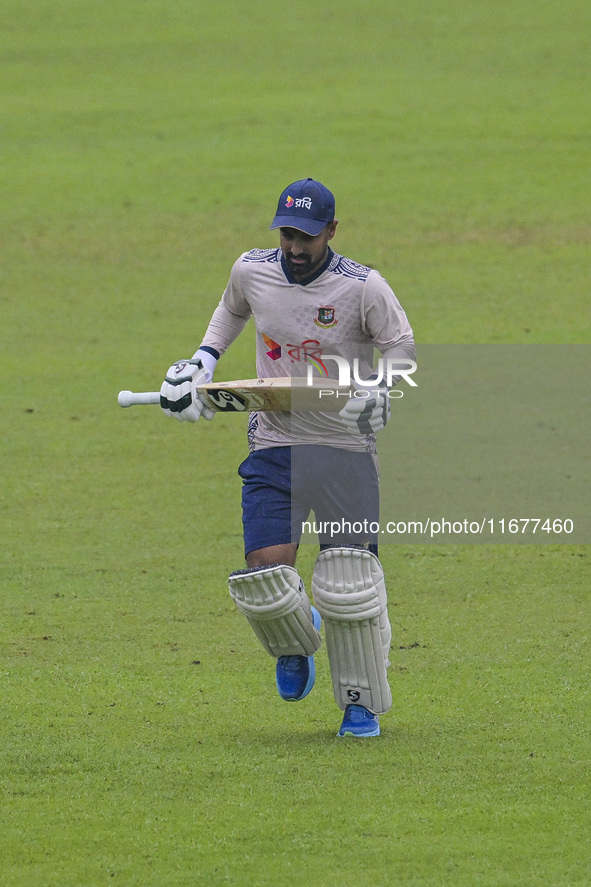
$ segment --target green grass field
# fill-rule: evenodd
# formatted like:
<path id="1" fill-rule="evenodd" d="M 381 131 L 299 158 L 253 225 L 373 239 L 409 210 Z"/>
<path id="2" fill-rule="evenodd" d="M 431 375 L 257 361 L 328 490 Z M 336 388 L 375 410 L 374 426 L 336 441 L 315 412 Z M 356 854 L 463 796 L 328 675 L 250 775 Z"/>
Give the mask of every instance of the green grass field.
<path id="1" fill-rule="evenodd" d="M 275 5 L 255 0 L 224 2 L 6 0 L 0 11 L 1 151 L 0 257 L 2 454 L 0 789 L 0 882 L 3 887 L 56 887 L 214 885 L 357 887 L 586 887 L 591 881 L 589 698 L 589 549 L 583 545 L 387 546 L 381 552 L 392 598 L 394 707 L 377 742 L 336 741 L 340 715 L 332 699 L 326 652 L 320 649 L 315 692 L 297 707 L 283 704 L 274 691 L 273 667 L 229 599 L 225 577 L 243 564 L 237 464 L 245 454 L 245 420 L 226 416 L 190 428 L 164 419 L 155 407 L 122 412 L 115 401 L 119 388 L 153 389 L 171 362 L 192 352 L 225 285 L 232 261 L 245 249 L 275 245 L 268 227 L 279 191 L 290 181 L 309 175 L 323 180 L 337 195 L 337 250 L 382 270 L 408 312 L 419 343 L 589 343 L 589 41 L 591 10 L 583 0 L 481 3 L 466 0 Z M 253 376 L 252 331 L 247 331 L 224 358 L 220 379 Z M 316 550 L 304 545 L 298 566 L 308 584 Z"/>

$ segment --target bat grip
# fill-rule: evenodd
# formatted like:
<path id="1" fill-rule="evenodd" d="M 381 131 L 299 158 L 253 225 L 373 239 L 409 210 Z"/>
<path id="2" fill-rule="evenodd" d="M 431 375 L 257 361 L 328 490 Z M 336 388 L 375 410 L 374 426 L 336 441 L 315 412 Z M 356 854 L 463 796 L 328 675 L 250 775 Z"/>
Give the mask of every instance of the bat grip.
<path id="1" fill-rule="evenodd" d="M 134 405 L 155 404 L 160 404 L 160 392 L 141 392 L 135 393 L 129 390 L 119 391 L 118 402 L 121 407 L 129 407 Z"/>

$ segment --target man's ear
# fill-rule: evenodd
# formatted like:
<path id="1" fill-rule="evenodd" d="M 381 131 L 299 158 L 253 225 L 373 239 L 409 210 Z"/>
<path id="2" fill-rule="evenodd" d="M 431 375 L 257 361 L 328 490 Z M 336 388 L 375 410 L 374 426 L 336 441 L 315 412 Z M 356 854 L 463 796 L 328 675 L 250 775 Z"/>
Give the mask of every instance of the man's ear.
<path id="1" fill-rule="evenodd" d="M 330 240 L 334 237 L 338 223 L 338 220 L 334 219 L 327 227 L 328 240 Z"/>

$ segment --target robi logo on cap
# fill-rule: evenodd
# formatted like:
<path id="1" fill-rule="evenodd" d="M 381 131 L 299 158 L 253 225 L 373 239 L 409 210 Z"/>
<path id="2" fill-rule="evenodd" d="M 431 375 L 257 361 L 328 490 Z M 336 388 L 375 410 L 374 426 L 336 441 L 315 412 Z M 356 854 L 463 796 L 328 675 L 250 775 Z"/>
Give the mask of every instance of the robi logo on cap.
<path id="1" fill-rule="evenodd" d="M 323 184 L 309 178 L 292 183 L 287 186 L 280 195 L 277 206 L 277 211 L 270 227 L 271 230 L 284 226 L 291 227 L 297 219 L 296 228 L 313 237 L 317 236 L 326 226 L 334 220 L 335 209 L 334 196 Z"/>

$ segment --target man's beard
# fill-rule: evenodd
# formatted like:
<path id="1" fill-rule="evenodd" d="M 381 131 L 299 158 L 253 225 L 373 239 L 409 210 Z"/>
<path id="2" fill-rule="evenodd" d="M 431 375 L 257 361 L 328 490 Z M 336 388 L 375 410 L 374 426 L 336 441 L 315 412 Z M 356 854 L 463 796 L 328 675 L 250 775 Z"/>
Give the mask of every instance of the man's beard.
<path id="1" fill-rule="evenodd" d="M 309 255 L 305 254 L 294 257 L 289 252 L 286 256 L 286 260 L 289 267 L 293 274 L 297 276 L 306 276 L 310 271 L 312 267 L 312 260 Z"/>

